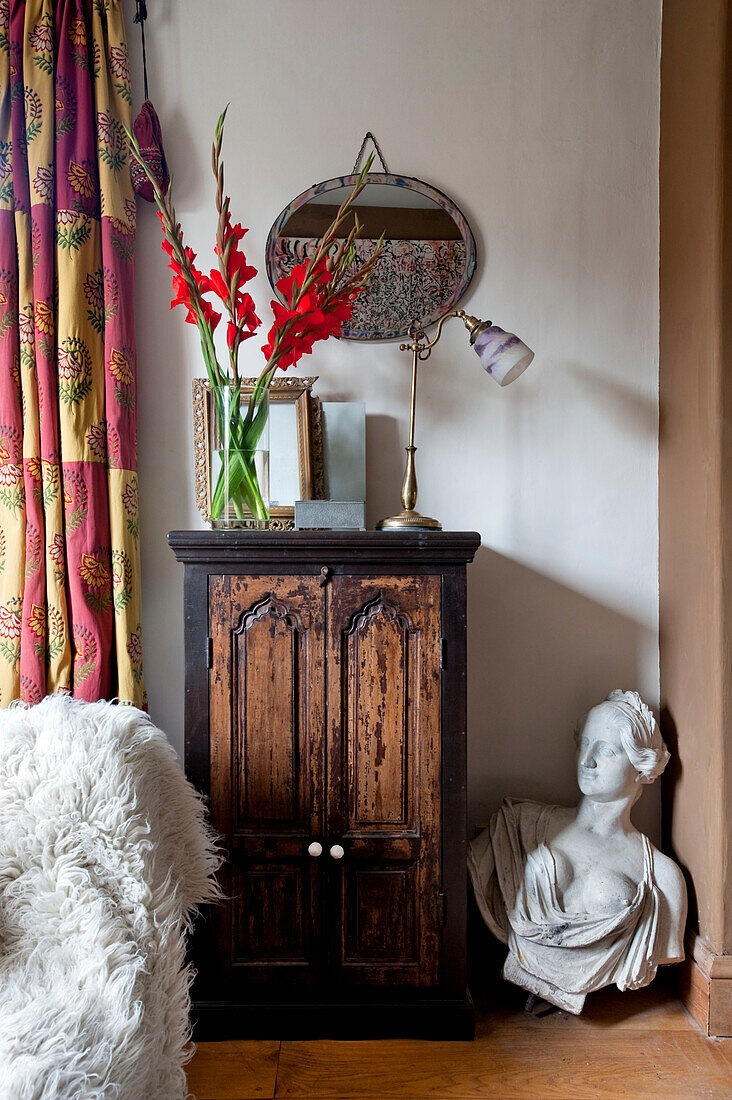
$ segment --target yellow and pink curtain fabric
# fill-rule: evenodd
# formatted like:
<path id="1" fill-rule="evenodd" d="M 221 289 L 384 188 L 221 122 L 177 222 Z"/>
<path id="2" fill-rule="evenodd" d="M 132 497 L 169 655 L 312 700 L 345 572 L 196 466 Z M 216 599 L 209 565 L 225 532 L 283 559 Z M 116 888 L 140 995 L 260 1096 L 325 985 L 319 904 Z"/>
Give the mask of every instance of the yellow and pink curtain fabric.
<path id="1" fill-rule="evenodd" d="M 87 700 L 114 696 L 143 706 L 136 455 L 136 369 L 133 318 L 135 208 L 123 122 L 129 126 L 131 94 L 121 0 L 0 0 L 0 706 L 20 697 L 31 704 L 50 692 L 67 691 Z"/>

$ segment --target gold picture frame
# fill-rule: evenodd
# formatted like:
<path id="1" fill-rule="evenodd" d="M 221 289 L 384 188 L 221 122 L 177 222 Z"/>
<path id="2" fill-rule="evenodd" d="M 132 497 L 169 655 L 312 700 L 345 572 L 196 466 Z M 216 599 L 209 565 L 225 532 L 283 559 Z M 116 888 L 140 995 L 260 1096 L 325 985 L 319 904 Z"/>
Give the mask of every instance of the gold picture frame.
<path id="1" fill-rule="evenodd" d="M 274 378 L 270 388 L 270 401 L 295 404 L 300 499 L 322 499 L 324 494 L 323 438 L 321 402 L 311 391 L 317 377 L 294 377 Z M 208 379 L 198 378 L 193 380 L 194 472 L 196 504 L 204 520 L 211 522 L 210 445 L 211 386 Z M 294 502 L 293 505 L 275 505 L 270 508 L 270 530 L 286 530 L 294 528 Z M 251 393 L 256 382 L 255 378 L 242 379 L 242 393 Z"/>

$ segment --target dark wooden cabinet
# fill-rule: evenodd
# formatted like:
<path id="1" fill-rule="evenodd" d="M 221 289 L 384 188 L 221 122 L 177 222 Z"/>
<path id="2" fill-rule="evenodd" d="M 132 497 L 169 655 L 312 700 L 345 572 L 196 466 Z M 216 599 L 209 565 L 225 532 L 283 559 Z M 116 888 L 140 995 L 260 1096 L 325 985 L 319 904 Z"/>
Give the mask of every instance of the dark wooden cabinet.
<path id="1" fill-rule="evenodd" d="M 466 985 L 465 944 L 465 568 L 480 542 L 475 533 L 216 532 L 171 532 L 168 541 L 185 566 L 186 772 L 209 798 L 212 820 L 228 852 L 220 877 L 226 901 L 205 909 L 194 936 L 194 1005 L 198 1037 L 347 1035 L 472 1034 L 472 1007 Z"/>

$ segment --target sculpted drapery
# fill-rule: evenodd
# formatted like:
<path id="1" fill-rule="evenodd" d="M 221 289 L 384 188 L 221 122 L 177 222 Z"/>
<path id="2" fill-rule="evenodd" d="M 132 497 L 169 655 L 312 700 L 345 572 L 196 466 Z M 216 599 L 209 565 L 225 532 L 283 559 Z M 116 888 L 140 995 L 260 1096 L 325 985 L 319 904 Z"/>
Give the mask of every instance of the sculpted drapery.
<path id="1" fill-rule="evenodd" d="M 558 895 L 555 856 L 547 842 L 547 831 L 557 807 L 507 798 L 488 828 L 470 844 L 468 865 L 480 911 L 493 934 L 510 948 L 503 977 L 524 984 L 513 972 L 517 965 L 535 986 L 537 992 L 573 1012 L 581 1012 L 586 992 L 615 982 L 620 990 L 641 988 L 654 979 L 661 953 L 660 893 L 655 879 L 652 845 L 643 837 L 643 875 L 631 900 L 610 910 L 568 914 Z"/>
<path id="2" fill-rule="evenodd" d="M 32 704 L 49 692 L 68 691 L 85 700 L 113 696 L 142 705 L 144 697 L 141 642 L 136 454 L 136 369 L 132 303 L 135 227 L 135 208 L 123 122 L 129 126 L 131 95 L 121 0 L 0 0 L 0 706 L 18 697 Z"/>

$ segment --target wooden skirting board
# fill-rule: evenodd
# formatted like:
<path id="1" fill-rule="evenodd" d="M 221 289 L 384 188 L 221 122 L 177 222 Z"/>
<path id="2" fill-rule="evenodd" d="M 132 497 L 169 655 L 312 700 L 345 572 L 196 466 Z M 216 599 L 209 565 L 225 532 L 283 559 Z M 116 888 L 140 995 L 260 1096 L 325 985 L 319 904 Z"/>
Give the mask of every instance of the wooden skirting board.
<path id="1" fill-rule="evenodd" d="M 732 1037 L 732 955 L 717 955 L 713 953 L 703 939 L 696 933 L 688 933 L 686 941 L 687 957 L 677 970 L 679 997 L 707 1035 L 718 1037 Z"/>

